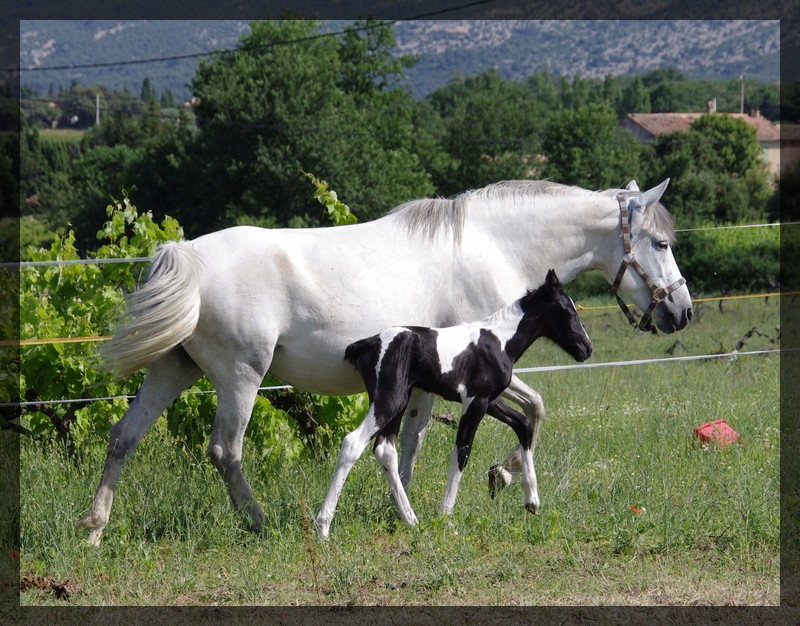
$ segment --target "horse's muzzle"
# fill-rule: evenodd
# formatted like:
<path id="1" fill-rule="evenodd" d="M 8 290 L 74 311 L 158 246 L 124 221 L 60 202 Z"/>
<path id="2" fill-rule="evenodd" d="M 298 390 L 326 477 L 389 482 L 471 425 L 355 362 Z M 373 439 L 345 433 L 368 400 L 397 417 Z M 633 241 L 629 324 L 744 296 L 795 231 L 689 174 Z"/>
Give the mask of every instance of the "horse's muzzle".
<path id="1" fill-rule="evenodd" d="M 661 333 L 670 334 L 679 331 L 685 328 L 691 320 L 693 316 L 693 311 L 691 306 L 675 311 L 671 310 L 662 303 L 656 308 L 656 315 L 655 326 Z"/>

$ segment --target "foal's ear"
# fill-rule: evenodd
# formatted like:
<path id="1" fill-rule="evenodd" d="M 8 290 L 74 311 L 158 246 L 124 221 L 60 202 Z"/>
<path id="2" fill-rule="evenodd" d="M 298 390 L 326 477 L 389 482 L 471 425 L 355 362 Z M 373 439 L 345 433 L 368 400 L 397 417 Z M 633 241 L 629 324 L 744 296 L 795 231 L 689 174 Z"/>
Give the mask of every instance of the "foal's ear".
<path id="1" fill-rule="evenodd" d="M 554 291 L 560 287 L 560 283 L 558 278 L 554 269 L 550 269 L 547 274 L 546 279 L 546 284 L 548 288 Z"/>

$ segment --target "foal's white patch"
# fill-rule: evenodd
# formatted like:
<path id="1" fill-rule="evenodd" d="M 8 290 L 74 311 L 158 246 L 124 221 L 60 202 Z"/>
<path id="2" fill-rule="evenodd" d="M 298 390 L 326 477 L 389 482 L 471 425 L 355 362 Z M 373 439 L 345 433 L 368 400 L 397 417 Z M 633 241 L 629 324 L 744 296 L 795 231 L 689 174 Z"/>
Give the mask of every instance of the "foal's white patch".
<path id="1" fill-rule="evenodd" d="M 472 325 L 461 325 L 447 328 L 437 329 L 436 344 L 436 348 L 439 359 L 441 374 L 452 371 L 455 358 L 464 352 L 470 344 L 476 344 L 480 335 L 480 328 Z"/>
<path id="2" fill-rule="evenodd" d="M 505 345 L 516 333 L 523 313 L 518 300 L 480 322 L 472 322 L 446 328 L 437 329 L 436 345 L 442 374 L 452 371 L 454 359 L 461 354 L 472 344 L 477 344 L 482 330 L 489 330 L 499 341 L 501 350 L 505 350 Z"/>
<path id="3" fill-rule="evenodd" d="M 382 363 L 386 352 L 389 346 L 396 336 L 404 332 L 408 332 L 407 329 L 400 327 L 393 327 L 388 329 L 387 329 L 380 333 L 381 349 L 376 365 L 375 373 L 376 375 L 376 380 L 378 380 Z"/>

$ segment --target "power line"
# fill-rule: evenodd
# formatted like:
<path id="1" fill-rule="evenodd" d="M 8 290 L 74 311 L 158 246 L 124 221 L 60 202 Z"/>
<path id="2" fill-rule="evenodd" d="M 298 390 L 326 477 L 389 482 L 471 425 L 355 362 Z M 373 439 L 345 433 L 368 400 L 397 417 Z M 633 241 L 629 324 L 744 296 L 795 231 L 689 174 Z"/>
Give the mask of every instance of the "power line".
<path id="1" fill-rule="evenodd" d="M 800 222 L 793 221 L 791 222 L 781 222 L 757 224 L 737 225 L 715 226 L 680 229 L 675 229 L 675 233 L 688 232 L 711 231 L 718 230 L 743 229 L 750 228 L 771 227 L 792 226 L 800 224 Z"/>
<path id="2" fill-rule="evenodd" d="M 257 50 L 268 50 L 279 46 L 294 45 L 346 34 L 350 32 L 360 32 L 396 24 L 401 21 L 417 21 L 496 2 L 498 0 L 477 0 L 469 3 L 457 6 L 419 14 L 411 17 L 377 21 L 358 27 L 316 34 L 298 38 L 274 41 L 250 48 Z M 134 59 L 128 60 L 54 66 L 11 67 L 0 69 L 0 72 L 10 73 L 23 72 L 60 71 L 136 65 L 194 59 L 217 54 L 223 54 L 235 52 L 236 48 L 225 49 L 143 59 Z"/>

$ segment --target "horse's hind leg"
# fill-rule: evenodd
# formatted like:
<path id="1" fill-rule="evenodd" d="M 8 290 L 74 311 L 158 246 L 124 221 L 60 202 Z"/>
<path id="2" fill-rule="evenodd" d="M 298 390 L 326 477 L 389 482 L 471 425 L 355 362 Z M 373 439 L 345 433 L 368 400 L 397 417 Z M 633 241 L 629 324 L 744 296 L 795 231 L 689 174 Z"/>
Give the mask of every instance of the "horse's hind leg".
<path id="1" fill-rule="evenodd" d="M 427 431 L 429 420 L 435 399 L 434 395 L 415 388 L 411 394 L 402 424 L 402 429 L 400 435 L 400 450 L 399 475 L 403 487 L 407 488 L 412 476 L 414 465 L 420 453 Z"/>
<path id="2" fill-rule="evenodd" d="M 499 399 L 495 399 L 488 406 L 487 413 L 512 428 L 520 441 L 519 447 L 522 483 L 525 496 L 525 503 L 526 509 L 533 513 L 538 514 L 540 503 L 538 493 L 538 486 L 532 452 L 533 429 L 526 416 L 508 406 Z"/>
<path id="3" fill-rule="evenodd" d="M 545 416 L 544 404 L 540 394 L 520 380 L 517 376 L 513 376 L 510 385 L 502 394 L 504 398 L 519 405 L 530 422 L 532 429 L 531 455 L 534 451 L 542 421 Z M 510 485 L 514 477 L 522 471 L 522 446 L 518 445 L 509 455 L 503 463 L 494 465 L 489 471 L 489 486 L 490 496 L 494 498 L 496 491 Z"/>
<path id="4" fill-rule="evenodd" d="M 79 527 L 90 529 L 89 543 L 99 545 L 100 539 L 109 519 L 117 482 L 127 457 L 134 451 L 144 434 L 172 401 L 185 389 L 198 379 L 202 373 L 182 348 L 178 347 L 149 366 L 142 386 L 123 417 L 111 428 L 107 455 L 100 483 L 90 509 L 86 516 L 78 523 Z"/>
<path id="5" fill-rule="evenodd" d="M 251 416 L 259 385 L 263 379 L 264 373 L 257 373 L 248 366 L 240 370 L 231 369 L 224 380 L 211 379 L 218 391 L 218 401 L 213 430 L 207 450 L 209 457 L 223 479 L 234 507 L 249 520 L 249 529 L 254 532 L 261 532 L 264 516 L 260 506 L 254 497 L 251 489 L 242 472 L 241 465 L 244 433 Z"/>

